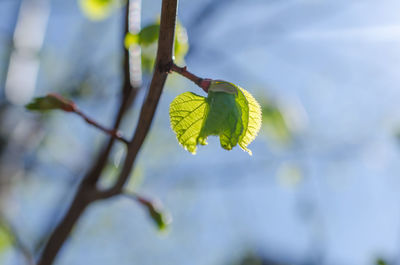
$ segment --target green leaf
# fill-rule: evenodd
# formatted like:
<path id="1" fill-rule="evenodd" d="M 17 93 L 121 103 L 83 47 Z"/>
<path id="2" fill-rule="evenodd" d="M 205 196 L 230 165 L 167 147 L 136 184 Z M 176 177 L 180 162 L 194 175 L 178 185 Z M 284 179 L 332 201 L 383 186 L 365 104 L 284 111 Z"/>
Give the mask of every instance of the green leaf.
<path id="1" fill-rule="evenodd" d="M 199 136 L 205 119 L 208 113 L 208 103 L 204 97 L 195 94 L 191 92 L 185 92 L 174 99 L 170 106 L 169 110 L 171 126 L 176 134 L 178 141 L 185 149 L 194 154 L 196 153 L 197 144 L 200 143 L 204 145 L 207 142 L 199 142 Z"/>
<path id="2" fill-rule="evenodd" d="M 193 154 L 196 154 L 197 145 L 206 145 L 207 137 L 211 135 L 219 136 L 221 145 L 225 150 L 230 150 L 235 146 L 239 144 L 240 147 L 251 155 L 251 151 L 247 147 L 255 138 L 261 126 L 261 108 L 255 99 L 245 90 L 229 82 L 217 80 L 213 80 L 209 88 L 208 97 L 206 98 L 190 92 L 185 92 L 174 99 L 170 106 L 170 116 L 171 126 L 177 137 L 178 142 L 187 150 Z"/>
<path id="3" fill-rule="evenodd" d="M 160 202 L 158 201 L 152 201 L 140 196 L 136 196 L 138 202 L 147 208 L 149 215 L 157 226 L 160 231 L 163 231 L 167 229 L 169 224 L 171 223 L 171 219 L 170 215 L 163 210 Z"/>
<path id="4" fill-rule="evenodd" d="M 122 4 L 120 0 L 79 0 L 79 5 L 81 10 L 85 16 L 91 20 L 95 21 L 99 21 L 104 19 L 108 17 L 116 8 Z"/>
<path id="5" fill-rule="evenodd" d="M 54 93 L 50 93 L 52 94 L 49 94 L 44 97 L 38 97 L 33 99 L 33 101 L 25 106 L 28 110 L 35 111 L 46 111 L 58 109 L 69 112 L 71 112 L 76 110 L 76 105 L 71 101 L 64 98 L 60 95 Z"/>
<path id="6" fill-rule="evenodd" d="M 254 97 L 247 91 L 241 88 L 240 87 L 240 92 L 238 97 L 238 101 L 242 108 L 242 119 L 244 126 L 243 132 L 239 140 L 239 144 L 242 149 L 246 151 L 251 155 L 253 153 L 247 147 L 256 137 L 261 127 L 262 121 L 262 114 L 260 106 Z"/>
<path id="7" fill-rule="evenodd" d="M 139 43 L 140 45 L 147 46 L 152 44 L 156 42 L 158 39 L 160 27 L 159 23 L 155 23 L 142 28 L 138 35 Z"/>
<path id="8" fill-rule="evenodd" d="M 238 144 L 239 138 L 243 130 L 243 126 L 241 118 L 241 111 L 240 107 L 235 100 L 235 95 L 223 92 L 217 92 L 209 91 L 207 99 L 208 107 L 209 110 L 206 121 L 198 138 L 199 141 L 204 143 L 209 135 L 213 135 L 220 136 L 220 143 L 223 148 L 227 150 L 230 150 Z"/>

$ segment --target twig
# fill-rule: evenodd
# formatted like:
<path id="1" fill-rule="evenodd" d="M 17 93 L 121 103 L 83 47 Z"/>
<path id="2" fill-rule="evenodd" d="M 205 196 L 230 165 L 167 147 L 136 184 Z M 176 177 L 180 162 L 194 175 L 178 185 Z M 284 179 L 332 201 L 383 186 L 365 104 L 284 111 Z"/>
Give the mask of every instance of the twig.
<path id="1" fill-rule="evenodd" d="M 181 75 L 190 80 L 200 87 L 207 93 L 208 93 L 208 89 L 210 85 L 211 79 L 205 78 L 201 78 L 192 73 L 188 71 L 186 66 L 182 67 L 177 66 L 175 63 L 171 62 L 169 66 L 170 66 L 169 72 L 170 71 L 172 71 L 177 73 Z"/>
<path id="2" fill-rule="evenodd" d="M 129 142 L 127 155 L 125 159 L 123 167 L 116 182 L 110 189 L 103 191 L 97 189 L 96 184 L 104 167 L 104 164 L 96 164 L 84 178 L 78 190 L 70 207 L 62 220 L 52 233 L 39 260 L 38 265 L 48 265 L 52 264 L 57 254 L 66 240 L 72 229 L 88 205 L 97 200 L 107 198 L 119 194 L 128 178 L 134 163 L 136 157 L 142 145 L 151 125 L 159 99 L 167 77 L 167 71 L 164 71 L 172 59 L 177 8 L 177 0 L 163 0 L 162 5 L 159 40 L 155 68 L 153 76 L 147 96 L 143 104 L 138 123 L 133 139 Z M 112 137 L 106 149 L 99 158 L 99 163 L 102 159 L 105 162 L 112 147 Z M 127 94 L 124 89 L 124 100 L 118 115 L 122 117 L 126 108 L 129 103 L 126 99 Z M 125 67 L 125 76 L 124 81 L 129 80 L 126 76 L 130 74 Z"/>
<path id="3" fill-rule="evenodd" d="M 37 265 L 51 265 L 54 261 L 59 251 L 68 237 L 73 227 L 89 204 L 97 199 L 98 195 L 96 185 L 106 164 L 116 138 L 110 137 L 107 143 L 96 159 L 93 163 L 91 168 L 85 175 L 81 183 L 69 208 L 60 223 L 54 229 L 45 245 L 42 253 L 38 261 Z M 128 32 L 129 28 L 129 7 L 127 6 L 124 18 L 124 29 L 121 44 L 121 48 L 124 52 L 124 63 L 123 67 L 124 81 L 122 86 L 121 101 L 114 123 L 113 129 L 118 130 L 126 111 L 136 97 L 139 87 L 132 87 L 129 75 L 129 52 L 127 52 L 123 44 L 125 36 Z"/>
<path id="4" fill-rule="evenodd" d="M 56 93 L 51 93 L 46 96 L 47 97 L 41 98 L 38 99 L 45 99 L 56 100 L 57 106 L 56 105 L 57 108 L 69 113 L 74 113 L 80 116 L 89 124 L 101 130 L 112 137 L 125 143 L 126 144 L 128 144 L 128 141 L 122 137 L 122 135 L 114 126 L 114 129 L 108 129 L 105 127 L 101 125 L 96 121 L 90 118 L 80 110 L 76 104 L 72 101 Z M 30 105 L 35 105 L 38 103 L 34 103 L 27 106 L 30 108 Z M 125 86 L 124 89 L 125 91 Z"/>
<path id="5" fill-rule="evenodd" d="M 108 129 L 101 125 L 97 122 L 90 118 L 88 116 L 78 109 L 75 109 L 73 112 L 82 117 L 88 124 L 92 125 L 97 128 L 101 130 L 112 137 L 113 138 L 114 138 L 127 144 L 130 142 L 122 136 L 121 132 L 116 129 Z"/>
<path id="6" fill-rule="evenodd" d="M 177 0 L 162 0 L 162 6 L 157 54 L 153 77 L 147 95 L 143 104 L 134 136 L 128 147 L 128 151 L 121 171 L 115 184 L 109 189 L 101 192 L 101 198 L 107 198 L 121 193 L 123 187 L 129 177 L 133 165 L 150 128 L 168 73 L 168 68 L 172 60 L 176 21 L 177 9 Z"/>
<path id="7" fill-rule="evenodd" d="M 141 83 L 137 81 L 135 82 L 135 86 L 132 85 L 130 75 L 130 52 L 125 48 L 124 41 L 126 35 L 129 31 L 130 25 L 130 21 L 134 21 L 132 26 L 138 31 L 140 30 L 140 17 L 134 20 L 130 20 L 130 7 L 133 1 L 135 4 L 135 12 L 140 14 L 140 4 L 134 2 L 139 2 L 142 0 L 131 0 L 127 2 L 127 6 L 125 10 L 124 23 L 124 29 L 121 44 L 121 48 L 124 54 L 123 67 L 123 83 L 121 92 L 121 101 L 119 109 L 114 124 L 113 128 L 118 129 L 125 113 L 127 109 L 131 106 L 135 99 L 141 87 Z M 84 178 L 84 182 L 88 185 L 95 185 L 98 180 L 105 165 L 114 143 L 115 138 L 110 138 L 108 142 L 91 169 Z M 137 56 L 131 59 L 141 60 L 140 54 L 137 54 Z M 138 63 L 140 68 L 141 63 Z M 137 62 L 131 62 L 134 64 Z"/>

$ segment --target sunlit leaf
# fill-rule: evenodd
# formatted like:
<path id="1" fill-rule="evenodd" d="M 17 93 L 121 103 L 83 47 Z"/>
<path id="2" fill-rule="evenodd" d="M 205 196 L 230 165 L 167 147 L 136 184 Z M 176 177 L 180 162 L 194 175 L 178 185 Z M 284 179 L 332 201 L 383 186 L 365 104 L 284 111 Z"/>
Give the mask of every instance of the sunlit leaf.
<path id="1" fill-rule="evenodd" d="M 208 113 L 208 104 L 206 98 L 195 94 L 191 92 L 185 92 L 174 99 L 170 106 L 170 110 L 169 110 L 171 126 L 176 134 L 179 143 L 186 149 L 190 152 L 194 154 L 196 153 L 197 144 L 200 143 L 198 139 L 205 119 Z M 206 144 L 205 141 L 200 144 Z"/>
<path id="2" fill-rule="evenodd" d="M 162 231 L 168 228 L 168 226 L 171 222 L 171 216 L 167 213 L 165 211 L 162 207 L 160 202 L 159 201 L 149 200 L 145 198 L 140 196 L 136 196 L 138 202 L 144 206 L 145 206 L 151 218 L 157 226 L 158 229 Z"/>
<path id="3" fill-rule="evenodd" d="M 52 94 L 49 94 L 44 97 L 40 97 L 34 98 L 32 102 L 26 105 L 26 109 L 33 111 L 46 111 L 58 109 L 69 112 L 73 111 L 76 109 L 76 105 L 71 101 L 62 97 L 62 96 L 54 93 L 50 93 Z"/>
<path id="4" fill-rule="evenodd" d="M 243 125 L 241 117 L 241 111 L 235 100 L 235 95 L 223 92 L 217 92 L 209 91 L 207 99 L 208 107 L 207 119 L 201 130 L 201 132 L 198 138 L 199 142 L 206 142 L 207 137 L 211 135 L 215 135 L 220 137 L 220 143 L 223 148 L 227 150 L 230 150 L 237 145 L 240 136 L 243 131 Z"/>
<path id="5" fill-rule="evenodd" d="M 85 15 L 87 17 L 91 20 L 97 21 L 102 20 L 106 18 L 117 8 L 122 5 L 124 1 L 118 0 L 78 0 L 80 8 Z"/>
<path id="6" fill-rule="evenodd" d="M 260 106 L 253 96 L 247 91 L 243 89 L 240 89 L 239 98 L 238 96 L 238 101 L 242 108 L 242 119 L 244 126 L 244 131 L 241 135 L 239 142 L 240 147 L 246 151 L 251 155 L 253 153 L 247 147 L 256 137 L 260 129 L 261 125 L 261 116 L 262 114 Z"/>
<path id="7" fill-rule="evenodd" d="M 261 125 L 261 109 L 255 99 L 245 90 L 231 83 L 225 81 L 213 80 L 209 88 L 207 98 L 195 94 L 190 92 L 185 92 L 174 99 L 170 106 L 170 114 L 171 126 L 176 134 L 178 142 L 191 153 L 196 154 L 197 145 L 206 145 L 207 137 L 211 135 L 219 136 L 221 145 L 225 150 L 230 150 L 235 146 L 239 144 L 240 147 L 251 155 L 251 151 L 247 147 L 254 139 L 258 133 Z"/>

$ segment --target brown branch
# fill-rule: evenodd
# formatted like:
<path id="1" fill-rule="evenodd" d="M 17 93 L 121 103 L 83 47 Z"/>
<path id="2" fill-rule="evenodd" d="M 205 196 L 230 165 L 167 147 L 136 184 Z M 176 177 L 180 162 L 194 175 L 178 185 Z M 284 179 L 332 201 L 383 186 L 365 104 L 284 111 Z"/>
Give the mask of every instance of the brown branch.
<path id="1" fill-rule="evenodd" d="M 69 209 L 60 223 L 53 232 L 50 237 L 39 260 L 38 265 L 48 265 L 52 264 L 57 254 L 66 240 L 72 229 L 89 204 L 99 199 L 107 198 L 120 193 L 129 176 L 137 155 L 141 147 L 150 128 L 167 76 L 168 66 L 172 60 L 177 9 L 177 0 L 162 0 L 162 6 L 160 28 L 158 47 L 156 62 L 153 76 L 148 93 L 142 107 L 139 119 L 133 139 L 128 143 L 128 151 L 120 174 L 116 182 L 110 189 L 103 191 L 99 191 L 96 186 L 102 170 L 110 152 L 114 138 L 111 138 L 105 150 L 99 157 L 98 163 L 94 166 L 84 178 L 79 188 Z M 130 80 L 126 54 L 125 52 L 123 103 L 122 101 L 117 119 L 118 126 L 127 107 L 130 103 L 129 98 L 132 94 L 136 94 L 136 91 L 129 91 L 127 83 Z"/>
<path id="2" fill-rule="evenodd" d="M 121 132 L 114 128 L 115 129 L 109 129 L 104 127 L 94 120 L 89 117 L 81 111 L 80 110 L 76 108 L 73 112 L 82 117 L 88 124 L 92 125 L 97 128 L 101 130 L 112 137 L 113 138 L 123 142 L 126 144 L 130 143 L 129 142 L 129 141 L 124 138 L 121 133 Z"/>
<path id="3" fill-rule="evenodd" d="M 177 0 L 162 0 L 162 6 L 157 56 L 152 79 L 147 95 L 143 104 L 134 136 L 128 147 L 128 151 L 121 171 L 115 184 L 109 189 L 104 191 L 101 195 L 104 199 L 121 193 L 123 187 L 129 177 L 133 165 L 151 126 L 158 103 L 168 74 L 170 64 L 172 60 L 176 21 L 177 9 Z"/>
<path id="4" fill-rule="evenodd" d="M 129 51 L 125 47 L 124 42 L 126 34 L 129 32 L 130 25 L 130 6 L 132 2 L 135 4 L 135 12 L 133 13 L 138 13 L 140 16 L 140 0 L 131 0 L 127 2 L 127 6 L 125 10 L 124 21 L 124 29 L 121 44 L 121 48 L 124 54 L 123 67 L 123 81 L 120 106 L 114 124 L 113 128 L 118 129 L 126 111 L 130 107 L 134 101 L 141 87 L 141 83 L 136 81 L 134 87 L 131 83 L 130 76 L 130 55 Z M 106 163 L 114 143 L 114 138 L 110 138 L 108 142 L 103 150 L 100 154 L 92 168 L 84 178 L 85 182 L 92 185 L 96 184 Z M 136 31 L 140 31 L 140 17 L 132 20 L 133 27 Z M 141 60 L 140 54 L 133 59 Z M 135 65 L 136 61 L 133 62 Z M 138 64 L 140 67 L 140 62 Z"/>
<path id="5" fill-rule="evenodd" d="M 112 137 L 125 143 L 126 144 L 128 144 L 128 141 L 122 137 L 122 135 L 115 126 L 114 129 L 109 129 L 101 125 L 96 121 L 92 119 L 82 112 L 74 102 L 56 93 L 51 93 L 47 95 L 45 96 L 47 97 L 36 99 L 39 100 L 45 99 L 52 100 L 56 100 L 57 106 L 55 107 L 69 113 L 74 113 L 80 116 L 89 124 L 101 130 Z M 28 104 L 27 108 L 31 108 L 31 105 L 34 105 L 33 110 L 37 110 L 37 106 L 34 106 L 39 103 Z M 124 85 L 124 89 L 125 91 L 125 87 Z"/>
<path id="6" fill-rule="evenodd" d="M 98 194 L 96 185 L 107 162 L 116 138 L 110 137 L 104 148 L 100 152 L 89 171 L 85 175 L 68 210 L 61 221 L 56 227 L 50 236 L 37 263 L 39 265 L 51 265 L 54 261 L 59 251 L 67 239 L 73 227 L 89 204 L 98 198 Z M 121 97 L 121 101 L 113 126 L 114 130 L 118 130 L 126 111 L 133 102 L 136 97 L 137 93 L 140 88 L 139 84 L 133 88 L 130 81 L 129 62 L 129 53 L 124 46 L 124 39 L 129 30 L 129 2 L 128 2 L 124 18 L 124 29 L 121 43 L 121 47 L 124 52 L 123 67 L 124 80 L 123 81 Z M 137 20 L 138 24 L 136 28 L 140 28 L 140 20 Z"/>
<path id="7" fill-rule="evenodd" d="M 175 63 L 171 62 L 169 66 L 169 70 L 177 73 L 181 75 L 190 80 L 200 87 L 207 93 L 208 93 L 208 89 L 210 85 L 211 79 L 205 78 L 201 78 L 192 73 L 188 71 L 186 66 L 182 67 L 177 66 Z"/>

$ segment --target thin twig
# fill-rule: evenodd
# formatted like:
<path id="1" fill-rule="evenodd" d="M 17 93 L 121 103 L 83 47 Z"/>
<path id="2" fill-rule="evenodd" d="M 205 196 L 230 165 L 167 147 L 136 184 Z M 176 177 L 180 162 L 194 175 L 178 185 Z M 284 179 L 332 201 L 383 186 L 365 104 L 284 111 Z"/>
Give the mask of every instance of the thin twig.
<path id="1" fill-rule="evenodd" d="M 97 200 L 110 197 L 120 193 L 129 176 L 136 157 L 143 143 L 151 125 L 159 99 L 167 77 L 166 67 L 172 60 L 177 9 L 177 0 L 162 0 L 162 6 L 158 49 L 154 73 L 147 96 L 143 104 L 138 123 L 133 139 L 129 142 L 127 155 L 125 159 L 123 167 L 116 183 L 109 189 L 105 191 L 99 191 L 96 186 L 97 181 L 105 164 L 94 166 L 89 173 L 89 175 L 86 175 L 79 188 L 70 207 L 64 217 L 51 235 L 39 260 L 38 265 L 48 265 L 52 264 L 57 254 L 66 240 L 72 229 L 89 204 Z M 119 113 L 123 114 L 125 109 L 122 106 Z M 107 161 L 108 155 L 99 157 Z M 124 101 L 124 104 L 129 105 L 129 102 Z M 108 145 L 106 151 L 112 148 Z M 125 73 L 129 73 L 125 68 Z"/>
<path id="2" fill-rule="evenodd" d="M 54 229 L 45 245 L 42 253 L 38 261 L 37 265 L 51 265 L 54 261 L 58 253 L 71 232 L 73 227 L 81 216 L 88 205 L 92 202 L 98 199 L 98 195 L 96 185 L 106 164 L 116 138 L 110 137 L 107 143 L 83 178 L 82 182 L 79 186 L 74 198 L 66 213 L 58 225 Z M 134 100 L 140 87 L 132 87 L 130 82 L 129 61 L 129 52 L 125 49 L 123 40 L 129 29 L 129 1 L 128 1 L 124 18 L 124 29 L 121 41 L 121 48 L 124 52 L 124 60 L 123 67 L 124 81 L 122 86 L 121 101 L 118 112 L 115 119 L 113 128 L 117 131 L 127 110 Z"/>
<path id="3" fill-rule="evenodd" d="M 177 9 L 177 0 L 162 0 L 162 6 L 157 54 L 153 77 L 147 95 L 143 104 L 134 136 L 128 147 L 128 151 L 121 171 L 115 184 L 109 189 L 101 192 L 101 198 L 108 198 L 115 195 L 120 194 L 124 185 L 128 179 L 137 156 L 147 135 L 154 117 L 157 106 L 167 77 L 170 64 L 172 60 L 176 21 Z"/>
<path id="4" fill-rule="evenodd" d="M 188 71 L 186 66 L 182 67 L 177 66 L 175 63 L 171 62 L 169 66 L 170 66 L 170 69 L 169 70 L 177 73 L 181 75 L 190 80 L 200 87 L 207 93 L 208 93 L 208 89 L 210 85 L 211 79 L 205 78 L 201 78 L 192 73 Z"/>
<path id="5" fill-rule="evenodd" d="M 96 121 L 92 119 L 81 111 L 76 104 L 72 101 L 56 93 L 51 93 L 46 96 L 46 97 L 51 99 L 56 100 L 59 105 L 58 108 L 61 109 L 66 112 L 70 113 L 74 113 L 80 116 L 89 124 L 101 130 L 112 137 L 125 143 L 126 144 L 128 144 L 128 141 L 122 137 L 122 134 L 116 129 L 118 128 L 110 129 L 106 128 L 106 127 L 101 125 Z M 124 89 L 125 91 L 125 87 L 124 85 Z"/>
<path id="6" fill-rule="evenodd" d="M 77 109 L 73 112 L 75 113 L 83 118 L 88 124 L 92 125 L 97 128 L 101 130 L 112 137 L 113 138 L 114 138 L 127 144 L 129 143 L 129 141 L 123 137 L 121 132 L 116 129 L 109 129 L 105 127 L 89 117 L 81 111 L 78 109 Z"/>
<path id="7" fill-rule="evenodd" d="M 136 3 L 135 5 L 136 10 L 135 11 L 136 13 L 140 13 L 140 4 L 135 2 L 142 1 L 140 0 L 131 0 L 127 2 L 127 6 L 125 10 L 124 21 L 124 27 L 123 34 L 121 42 L 121 48 L 123 51 L 124 56 L 123 63 L 123 83 L 121 91 L 121 101 L 118 112 L 115 119 L 113 128 L 118 129 L 127 110 L 134 102 L 139 91 L 141 87 L 141 82 L 135 82 L 135 86 L 131 85 L 130 70 L 130 52 L 125 48 L 124 41 L 125 37 L 129 32 L 130 25 L 130 21 L 136 25 L 132 25 L 136 30 L 140 30 L 140 17 L 134 20 L 130 20 L 130 7 L 132 3 Z M 84 182 L 88 185 L 95 185 L 100 177 L 103 169 L 106 163 L 114 143 L 115 139 L 111 137 L 103 150 L 98 157 L 96 161 L 91 169 L 84 178 Z M 141 60 L 140 54 L 132 59 Z M 136 61 L 131 63 L 136 65 Z M 137 63 L 140 67 L 141 64 L 142 63 Z"/>

